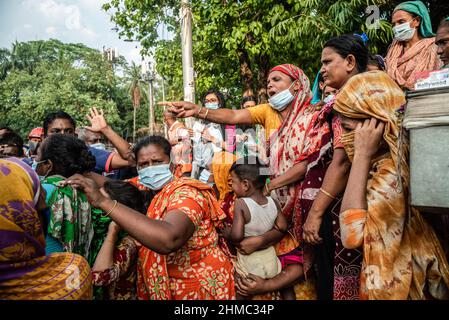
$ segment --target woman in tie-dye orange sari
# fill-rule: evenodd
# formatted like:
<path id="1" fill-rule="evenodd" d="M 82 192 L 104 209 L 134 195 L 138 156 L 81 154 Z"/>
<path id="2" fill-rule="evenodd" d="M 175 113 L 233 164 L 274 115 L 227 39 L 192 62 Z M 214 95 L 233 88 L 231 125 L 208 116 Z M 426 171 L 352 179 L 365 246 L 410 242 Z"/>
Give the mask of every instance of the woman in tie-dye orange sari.
<path id="1" fill-rule="evenodd" d="M 37 175 L 28 165 L 16 158 L 0 159 L 0 295 L 0 299 L 15 300 L 79 300 L 92 298 L 92 285 L 90 271 L 87 261 L 81 256 L 70 253 L 56 253 L 45 256 L 45 238 L 43 230 L 43 222 L 37 210 L 38 205 L 45 203 L 45 196 L 41 195 L 42 189 Z"/>
<path id="2" fill-rule="evenodd" d="M 419 212 L 408 204 L 409 181 L 408 146 L 400 126 L 400 121 L 405 101 L 405 97 L 401 89 L 385 72 L 373 71 L 356 75 L 349 80 L 338 95 L 334 107 L 341 119 L 344 132 L 342 142 L 352 164 L 350 176 L 344 196 L 340 217 L 341 234 L 343 245 L 348 248 L 363 248 L 363 258 L 360 281 L 360 298 L 373 300 L 380 299 L 424 299 L 428 298 L 449 299 L 449 268 L 440 244 L 432 228 L 428 225 Z"/>

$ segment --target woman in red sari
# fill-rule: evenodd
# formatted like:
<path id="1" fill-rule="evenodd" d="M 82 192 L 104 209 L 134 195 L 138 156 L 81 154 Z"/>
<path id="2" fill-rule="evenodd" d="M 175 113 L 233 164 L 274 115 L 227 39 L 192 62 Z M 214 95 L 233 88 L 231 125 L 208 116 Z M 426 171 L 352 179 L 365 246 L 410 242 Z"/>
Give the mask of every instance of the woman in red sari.
<path id="1" fill-rule="evenodd" d="M 103 196 L 94 181 L 78 175 L 69 178 L 66 182 L 85 191 L 92 205 L 105 211 L 111 218 L 134 238 L 142 244 L 139 254 L 138 265 L 138 298 L 143 300 L 188 299 L 235 299 L 235 294 L 232 264 L 218 245 L 219 237 L 216 229 L 225 217 L 214 196 L 211 187 L 198 181 L 187 178 L 173 179 L 174 166 L 170 164 L 171 147 L 168 141 L 162 137 L 150 136 L 140 141 L 136 147 L 136 158 L 139 175 L 138 182 L 149 188 L 158 192 L 150 204 L 146 217 L 127 207 Z"/>

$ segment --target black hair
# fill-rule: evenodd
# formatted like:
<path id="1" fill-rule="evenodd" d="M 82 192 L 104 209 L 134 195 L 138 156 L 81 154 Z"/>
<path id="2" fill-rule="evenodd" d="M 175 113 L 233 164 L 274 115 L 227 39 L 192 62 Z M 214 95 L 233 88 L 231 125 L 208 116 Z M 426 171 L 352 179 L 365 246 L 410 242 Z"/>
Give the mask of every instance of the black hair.
<path id="1" fill-rule="evenodd" d="M 247 102 L 252 101 L 254 101 L 256 104 L 257 102 L 255 97 L 251 95 L 252 96 L 245 96 L 243 97 L 241 102 L 242 106 Z"/>
<path id="2" fill-rule="evenodd" d="M 441 20 L 439 25 L 437 29 L 438 30 L 440 28 L 449 28 L 449 20 L 446 20 L 449 18 L 446 18 Z"/>
<path id="3" fill-rule="evenodd" d="M 5 130 L 9 132 L 13 132 L 13 130 L 8 126 L 4 125 L 0 125 L 0 130 Z"/>
<path id="4" fill-rule="evenodd" d="M 0 145 L 8 145 L 17 147 L 18 151 L 17 157 L 23 157 L 23 148 L 24 142 L 22 138 L 16 133 L 12 131 L 4 134 L 5 135 L 0 136 Z"/>
<path id="5" fill-rule="evenodd" d="M 251 182 L 256 189 L 262 189 L 265 185 L 266 180 L 267 176 L 261 174 L 261 170 L 268 167 L 263 165 L 257 157 L 249 156 L 251 157 L 247 157 L 241 158 L 236 160 L 231 167 L 230 172 L 234 172 L 241 181 L 245 179 Z"/>
<path id="6" fill-rule="evenodd" d="M 161 136 L 154 135 L 152 136 L 147 136 L 139 140 L 134 147 L 133 150 L 136 161 L 138 153 L 141 149 L 150 145 L 156 145 L 162 148 L 164 153 L 165 154 L 170 157 L 171 151 L 172 148 L 170 143 L 168 140 Z"/>
<path id="7" fill-rule="evenodd" d="M 205 104 L 205 100 L 207 96 L 207 95 L 212 94 L 216 95 L 216 96 L 218 99 L 219 104 L 219 108 L 225 108 L 226 102 L 223 94 L 218 90 L 214 88 L 211 88 L 202 96 L 201 101 L 203 105 Z"/>
<path id="8" fill-rule="evenodd" d="M 74 119 L 67 113 L 61 110 L 57 110 L 59 111 L 48 113 L 46 116 L 43 123 L 44 136 L 47 136 L 48 128 L 51 123 L 57 119 L 67 119 L 72 124 L 75 129 L 76 127 L 76 123 Z"/>
<path id="9" fill-rule="evenodd" d="M 369 52 L 367 47 L 360 36 L 356 35 L 345 34 L 337 37 L 332 38 L 325 43 L 323 48 L 329 47 L 336 51 L 342 58 L 346 58 L 349 55 L 354 55 L 356 62 L 356 66 L 359 73 L 365 72 L 367 69 L 368 60 L 369 56 Z"/>
<path id="10" fill-rule="evenodd" d="M 61 175 L 67 178 L 76 173 L 81 174 L 91 171 L 95 168 L 96 160 L 84 142 L 71 135 L 55 134 L 46 138 L 40 146 L 41 160 L 51 160 L 53 164 L 53 173 Z"/>
<path id="11" fill-rule="evenodd" d="M 117 180 L 108 180 L 104 185 L 104 189 L 111 199 L 116 200 L 120 203 L 141 213 L 146 214 L 147 210 L 146 199 L 147 195 L 142 191 L 132 184 L 128 182 Z"/>
<path id="12" fill-rule="evenodd" d="M 386 69 L 384 60 L 380 55 L 376 55 L 370 54 L 369 56 L 368 65 L 372 65 L 378 67 L 380 71 L 381 70 L 385 71 Z"/>

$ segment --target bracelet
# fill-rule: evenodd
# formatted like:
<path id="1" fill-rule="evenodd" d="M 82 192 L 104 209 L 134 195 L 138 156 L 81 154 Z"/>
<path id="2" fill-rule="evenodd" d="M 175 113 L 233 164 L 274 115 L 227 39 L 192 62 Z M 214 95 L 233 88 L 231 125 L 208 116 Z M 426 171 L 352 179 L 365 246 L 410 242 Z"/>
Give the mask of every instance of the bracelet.
<path id="1" fill-rule="evenodd" d="M 207 109 L 206 114 L 205 112 L 204 120 L 206 120 L 208 113 L 210 109 Z"/>
<path id="2" fill-rule="evenodd" d="M 336 197 L 332 195 L 328 192 L 326 191 L 322 188 L 318 189 L 324 194 L 329 197 L 333 199 L 334 201 L 336 198 Z"/>
<path id="3" fill-rule="evenodd" d="M 101 216 L 103 217 L 108 217 L 116 207 L 118 203 L 118 201 L 116 200 L 114 200 L 114 204 L 112 208 L 113 209 L 111 209 L 104 215 Z"/>
<path id="4" fill-rule="evenodd" d="M 203 107 L 202 105 L 201 105 L 199 110 L 196 115 L 198 117 Z"/>

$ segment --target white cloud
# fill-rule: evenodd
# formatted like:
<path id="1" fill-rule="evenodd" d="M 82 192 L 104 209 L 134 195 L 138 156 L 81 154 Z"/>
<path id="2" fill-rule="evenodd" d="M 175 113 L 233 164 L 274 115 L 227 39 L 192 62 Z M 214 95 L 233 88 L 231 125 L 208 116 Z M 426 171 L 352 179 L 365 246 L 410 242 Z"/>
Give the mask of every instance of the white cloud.
<path id="1" fill-rule="evenodd" d="M 56 28 L 54 26 L 50 26 L 46 28 L 45 31 L 49 36 L 55 36 L 57 32 Z"/>

